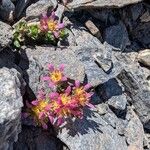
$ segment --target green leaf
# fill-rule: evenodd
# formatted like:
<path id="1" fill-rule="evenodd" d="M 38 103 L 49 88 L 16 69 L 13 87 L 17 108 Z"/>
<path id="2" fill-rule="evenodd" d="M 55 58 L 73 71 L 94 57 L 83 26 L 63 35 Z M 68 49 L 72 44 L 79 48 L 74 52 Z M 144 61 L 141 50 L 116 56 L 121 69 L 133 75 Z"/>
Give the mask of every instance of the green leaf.
<path id="1" fill-rule="evenodd" d="M 14 41 L 14 46 L 18 48 L 22 47 L 21 46 L 19 41 L 17 40 Z"/>

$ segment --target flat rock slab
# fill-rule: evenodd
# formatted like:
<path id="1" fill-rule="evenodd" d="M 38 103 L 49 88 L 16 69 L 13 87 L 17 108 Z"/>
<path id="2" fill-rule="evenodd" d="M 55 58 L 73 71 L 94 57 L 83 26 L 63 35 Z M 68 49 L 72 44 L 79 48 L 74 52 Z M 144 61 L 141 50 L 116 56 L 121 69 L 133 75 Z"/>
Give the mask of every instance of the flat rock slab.
<path id="1" fill-rule="evenodd" d="M 52 63 L 50 64 L 54 64 L 57 68 L 60 64 L 64 64 L 65 66 L 65 75 L 71 79 L 76 80 L 83 82 L 85 77 L 85 72 L 84 65 L 77 59 L 75 54 L 71 51 L 69 51 L 66 49 L 61 50 L 60 48 L 56 49 L 56 51 L 54 47 L 40 47 L 38 46 L 34 48 L 27 48 L 22 52 L 21 56 L 22 58 L 19 64 L 19 67 L 23 70 L 26 80 L 30 87 L 33 91 L 35 93 L 37 92 L 40 80 L 40 76 L 48 72 L 47 64 Z"/>
<path id="2" fill-rule="evenodd" d="M 87 8 L 93 8 L 108 7 L 114 8 L 118 7 L 122 7 L 130 4 L 141 2 L 143 0 L 74 0 L 66 6 L 71 9 L 75 9 L 84 8 L 82 9 Z"/>

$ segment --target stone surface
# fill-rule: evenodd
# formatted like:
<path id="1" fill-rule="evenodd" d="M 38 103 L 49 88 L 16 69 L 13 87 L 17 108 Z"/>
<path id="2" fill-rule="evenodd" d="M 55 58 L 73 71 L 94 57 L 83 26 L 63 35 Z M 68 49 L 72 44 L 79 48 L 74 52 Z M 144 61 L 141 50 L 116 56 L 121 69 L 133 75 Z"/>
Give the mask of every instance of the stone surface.
<path id="1" fill-rule="evenodd" d="M 116 109 L 121 110 L 125 110 L 127 104 L 127 100 L 125 95 L 121 95 L 119 96 L 113 96 L 113 97 L 109 99 L 108 104 Z"/>
<path id="2" fill-rule="evenodd" d="M 101 48 L 103 45 L 102 44 L 97 38 L 90 34 L 84 26 L 81 26 L 83 25 L 77 22 L 72 22 L 74 23 L 71 23 L 70 29 L 74 35 L 74 37 L 76 41 L 77 46 L 87 47 L 90 48 L 88 47 L 95 48 Z"/>
<path id="3" fill-rule="evenodd" d="M 102 68 L 96 63 L 94 58 L 93 55 L 97 54 L 95 53 L 100 53 L 103 59 L 104 58 L 106 57 L 102 55 L 104 55 L 109 51 L 108 54 L 110 51 L 106 48 L 106 50 L 104 45 L 101 45 L 101 47 L 95 48 L 86 47 L 82 46 L 70 47 L 70 49 L 74 51 L 76 55 L 77 58 L 84 64 L 85 68 L 85 72 L 87 80 L 90 84 L 94 86 L 98 86 L 98 85 L 108 81 L 108 80 L 117 76 L 122 69 L 122 65 L 118 62 L 114 62 L 113 64 L 113 68 L 108 71 L 109 72 L 104 72 Z M 102 60 L 104 65 L 105 64 L 106 66 L 104 59 Z M 102 53 L 105 51 L 106 53 Z"/>
<path id="4" fill-rule="evenodd" d="M 113 112 L 108 109 L 103 115 L 100 115 L 99 112 L 92 112 L 89 110 L 85 110 L 84 118 L 81 120 L 76 120 L 72 125 L 72 122 L 70 122 L 62 128 L 63 129 L 58 132 L 58 137 L 67 145 L 70 150 L 101 150 L 126 150 L 130 149 L 131 146 L 135 146 L 139 149 L 136 150 L 142 150 L 143 146 L 144 134 L 144 132 L 142 124 L 136 115 L 131 108 L 129 109 L 128 107 L 127 112 L 127 116 L 123 120 L 116 117 Z M 99 104 L 100 105 L 96 105 L 98 110 L 101 104 Z M 128 141 L 128 144 L 125 142 Z"/>
<path id="5" fill-rule="evenodd" d="M 123 50 L 127 47 L 126 46 L 130 45 L 130 41 L 129 39 L 127 30 L 125 26 L 121 21 L 118 25 L 111 26 L 107 28 L 106 29 L 104 35 L 105 33 L 105 38 L 104 40 L 109 44 L 115 47 L 115 48 L 119 48 L 119 49 Z"/>
<path id="6" fill-rule="evenodd" d="M 0 17 L 2 20 L 12 22 L 14 18 L 14 14 L 15 8 L 14 4 L 10 1 L 12 0 L 2 0 L 0 7 Z"/>
<path id="7" fill-rule="evenodd" d="M 125 137 L 121 137 L 118 133 L 107 120 L 102 118 L 98 113 L 93 113 L 88 110 L 86 110 L 84 118 L 82 120 L 78 120 L 73 123 L 75 124 L 69 124 L 65 127 L 58 133 L 58 137 L 67 145 L 70 150 L 95 150 L 127 150 L 127 146 L 125 141 Z M 112 120 L 115 122 L 118 120 Z"/>
<path id="8" fill-rule="evenodd" d="M 139 23 L 134 29 L 132 35 L 133 40 L 135 40 L 141 44 L 143 46 L 141 47 L 150 48 L 150 33 L 149 35 L 150 31 L 150 22 L 146 22 L 144 23 Z"/>
<path id="9" fill-rule="evenodd" d="M 92 34 L 96 37 L 102 41 L 102 37 L 100 31 L 91 20 L 89 20 L 85 22 L 85 25 L 91 33 Z"/>
<path id="10" fill-rule="evenodd" d="M 14 142 L 14 147 L 12 147 L 16 150 L 26 150 L 31 149 L 35 150 L 33 149 L 40 150 L 62 150 L 63 144 L 62 142 L 61 144 L 61 141 L 52 135 L 51 131 L 45 131 L 40 128 L 36 128 L 32 126 L 24 126 L 22 127 L 22 131 L 19 135 L 18 140 L 15 144 Z"/>
<path id="11" fill-rule="evenodd" d="M 130 115 L 130 119 L 125 129 L 125 134 L 127 143 L 129 144 L 128 149 L 129 150 L 143 150 L 144 133 L 143 126 L 138 117 L 132 109 L 131 108 L 128 112 L 127 116 Z"/>
<path id="12" fill-rule="evenodd" d="M 33 91 L 36 95 L 39 86 L 40 80 L 40 76 L 45 73 L 47 72 L 47 64 L 51 63 L 55 65 L 57 68 L 61 63 L 65 64 L 65 75 L 70 78 L 76 80 L 83 82 L 85 77 L 84 67 L 82 63 L 77 59 L 74 53 L 65 49 L 62 50 L 58 49 L 57 48 L 55 52 L 55 48 L 51 47 L 38 47 L 38 46 L 35 48 L 26 48 L 22 53 L 21 60 L 19 64 L 19 67 L 22 68 L 23 71 L 25 76 L 26 81 L 29 85 L 29 86 Z"/>
<path id="13" fill-rule="evenodd" d="M 94 0 L 96 1 L 90 0 L 73 0 L 73 1 L 67 4 L 67 7 L 71 9 L 87 8 L 94 8 L 109 7 L 113 7 L 111 8 L 116 7 L 120 7 L 130 4 L 136 3 L 141 1 L 143 0 L 125 0 L 127 1 L 121 0 L 112 0 L 114 1 L 110 0 Z"/>
<path id="14" fill-rule="evenodd" d="M 21 114 L 21 107 L 23 106 L 22 93 L 21 89 L 24 87 L 24 83 L 20 73 L 18 72 L 14 69 L 9 69 L 4 67 L 0 69 L 0 80 L 1 84 L 0 91 L 0 131 L 0 149 L 5 150 L 6 150 L 12 147 L 13 142 L 17 140 L 18 134 L 20 132 L 21 128 L 21 124 L 20 120 Z"/>
<path id="15" fill-rule="evenodd" d="M 10 45 L 12 42 L 13 35 L 12 34 L 12 30 L 11 26 L 7 25 L 7 24 L 0 21 L 0 32 L 1 30 L 0 35 L 0 51 L 4 48 Z"/>
<path id="16" fill-rule="evenodd" d="M 32 0 L 17 0 L 17 2 L 15 10 L 15 17 L 18 18 L 20 17 L 24 10 L 29 4 L 31 1 Z"/>
<path id="17" fill-rule="evenodd" d="M 50 10 L 54 9 L 57 5 L 57 1 L 55 0 L 40 0 L 35 3 L 30 5 L 26 10 L 26 17 L 28 20 L 38 18 L 36 17 L 41 17 L 39 16 L 43 13 L 45 13 L 49 10 Z"/>
<path id="18" fill-rule="evenodd" d="M 138 56 L 138 61 L 144 65 L 150 67 L 150 49 L 146 49 L 146 50 L 141 51 Z"/>
<path id="19" fill-rule="evenodd" d="M 124 86 L 125 88 L 125 90 L 129 97 L 129 100 L 133 105 L 134 106 L 137 113 L 140 118 L 140 119 L 144 125 L 144 127 L 149 129 L 150 125 L 150 106 L 150 98 L 149 100 L 150 95 L 150 91 L 149 91 L 147 86 L 145 85 L 143 80 L 142 78 L 142 74 L 139 74 L 138 70 L 137 70 L 132 67 L 132 71 L 129 69 L 123 70 L 118 76 L 118 77 Z"/>

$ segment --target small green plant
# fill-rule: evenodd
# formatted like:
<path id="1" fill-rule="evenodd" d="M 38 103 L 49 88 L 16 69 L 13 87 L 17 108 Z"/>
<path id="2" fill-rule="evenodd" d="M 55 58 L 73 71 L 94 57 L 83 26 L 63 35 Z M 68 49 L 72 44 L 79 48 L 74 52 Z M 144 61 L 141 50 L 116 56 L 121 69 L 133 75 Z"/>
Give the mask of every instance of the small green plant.
<path id="1" fill-rule="evenodd" d="M 64 23 L 58 23 L 57 16 L 56 18 L 55 12 L 52 12 L 50 17 L 49 17 L 46 15 L 42 15 L 40 22 L 32 23 L 28 23 L 25 21 L 20 22 L 14 29 L 13 33 L 14 37 L 13 42 L 15 47 L 19 48 L 26 43 L 28 43 L 32 41 L 35 43 L 48 43 L 54 45 L 56 45 L 59 40 L 61 40 L 65 39 L 68 35 L 67 30 L 65 27 Z"/>

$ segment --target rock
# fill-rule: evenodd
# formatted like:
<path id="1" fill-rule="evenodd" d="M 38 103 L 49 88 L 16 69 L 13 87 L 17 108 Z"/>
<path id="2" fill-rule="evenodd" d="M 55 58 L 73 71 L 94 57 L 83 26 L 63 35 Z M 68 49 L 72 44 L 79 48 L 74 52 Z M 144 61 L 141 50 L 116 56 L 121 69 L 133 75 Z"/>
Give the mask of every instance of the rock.
<path id="1" fill-rule="evenodd" d="M 131 110 L 129 110 L 127 115 L 130 115 L 130 120 L 127 125 L 125 129 L 125 134 L 127 142 L 129 146 L 128 145 L 128 150 L 143 150 L 144 133 L 143 126 L 138 117 L 134 112 L 131 108 Z"/>
<path id="2" fill-rule="evenodd" d="M 129 69 L 124 69 L 118 76 L 118 78 L 122 83 L 128 96 L 130 103 L 134 106 L 137 113 L 140 119 L 144 125 L 145 128 L 149 128 L 150 126 L 150 121 L 149 123 L 150 118 L 149 113 L 150 115 L 150 103 L 149 99 L 150 95 L 150 90 L 149 92 L 148 88 L 144 82 L 143 83 L 143 78 L 142 73 L 141 75 L 142 69 L 140 73 L 138 68 L 135 69 L 132 65 L 132 71 Z"/>
<path id="3" fill-rule="evenodd" d="M 126 141 L 125 143 L 125 138 L 120 136 L 117 131 L 117 130 L 112 127 L 107 121 L 108 120 L 103 119 L 98 113 L 91 112 L 90 110 L 85 110 L 85 114 L 83 119 L 81 120 L 77 120 L 72 124 L 73 123 L 69 123 L 59 132 L 58 133 L 58 138 L 66 144 L 70 150 L 126 150 L 127 148 Z M 117 118 L 113 122 L 118 121 Z"/>
<path id="4" fill-rule="evenodd" d="M 141 51 L 138 56 L 138 61 L 144 65 L 150 67 L 150 49 L 146 49 L 146 50 Z"/>
<path id="5" fill-rule="evenodd" d="M 108 23 L 110 25 L 111 24 L 112 25 L 116 23 L 117 22 L 117 18 L 116 18 L 114 13 L 112 9 L 103 8 L 99 9 L 94 9 L 96 8 L 92 9 L 89 9 L 88 12 L 95 18 L 99 20 L 105 24 L 107 27 Z"/>
<path id="6" fill-rule="evenodd" d="M 127 104 L 127 100 L 125 95 L 121 95 L 119 96 L 111 96 L 113 97 L 109 99 L 108 104 L 116 109 L 121 110 L 125 110 Z"/>
<path id="7" fill-rule="evenodd" d="M 27 48 L 22 52 L 21 57 L 22 57 L 20 63 L 19 62 L 19 67 L 22 68 L 23 71 L 25 76 L 26 81 L 31 89 L 34 91 L 32 92 L 36 94 L 38 89 L 40 86 L 40 76 L 45 73 L 47 72 L 47 64 L 51 63 L 57 66 L 63 63 L 64 65 L 65 63 L 65 75 L 70 78 L 76 80 L 83 82 L 85 77 L 84 67 L 82 63 L 78 60 L 73 52 L 66 49 L 60 50 L 61 49 L 56 49 L 56 52 L 54 47 L 38 47 L 38 46 L 34 48 Z"/>
<path id="8" fill-rule="evenodd" d="M 103 58 L 103 54 L 109 53 L 109 50 L 104 48 L 107 48 L 103 45 L 101 45 L 101 47 L 96 48 L 80 46 L 72 47 L 70 47 L 71 50 L 75 52 L 77 58 L 83 63 L 85 67 L 85 71 L 87 80 L 90 84 L 94 86 L 98 86 L 98 85 L 108 81 L 110 79 L 116 77 L 123 68 L 121 64 L 118 62 L 114 62 L 113 64 L 113 68 L 108 71 L 110 72 L 104 72 L 102 68 L 96 63 L 94 58 L 93 55 L 97 54 L 95 53 L 100 53 L 102 56 Z M 103 61 L 103 64 L 105 64 L 105 61 Z M 105 56 L 104 57 L 105 59 Z"/>
<path id="9" fill-rule="evenodd" d="M 13 142 L 17 140 L 18 134 L 20 132 L 21 128 L 21 123 L 20 119 L 21 115 L 21 107 L 23 106 L 22 93 L 21 89 L 24 87 L 24 83 L 20 73 L 18 72 L 14 69 L 9 69 L 4 67 L 0 69 L 0 80 L 1 84 L 0 93 L 1 97 L 0 98 L 0 149 L 8 150 L 6 149 L 12 148 L 12 146 Z"/>
<path id="10" fill-rule="evenodd" d="M 102 37 L 100 31 L 91 20 L 89 20 L 85 22 L 85 25 L 91 33 L 93 35 L 102 41 Z"/>
<path id="11" fill-rule="evenodd" d="M 54 133 L 50 133 L 53 131 L 45 131 L 40 128 L 36 128 L 32 126 L 28 127 L 29 126 L 24 126 L 22 127 L 22 131 L 19 135 L 18 140 L 15 144 L 14 142 L 14 146 L 13 148 L 17 150 L 28 150 L 28 148 L 33 149 L 40 150 L 44 149 L 42 150 L 50 150 L 48 149 L 55 150 L 62 150 L 63 144 L 63 143 L 59 141 L 60 140 L 53 136 L 52 134 Z"/>
<path id="12" fill-rule="evenodd" d="M 57 1 L 55 0 L 40 0 L 35 3 L 30 5 L 26 10 L 26 16 L 27 20 L 31 20 L 36 18 L 40 16 L 42 13 L 46 13 L 49 9 L 51 10 L 55 8 L 56 8 L 57 4 Z"/>
<path id="13" fill-rule="evenodd" d="M 150 48 L 150 33 L 149 35 L 150 31 L 150 22 L 146 22 L 144 23 L 139 23 L 134 29 L 132 33 L 132 39 L 137 41 L 138 43 L 142 45 L 142 47 L 146 48 Z"/>
<path id="14" fill-rule="evenodd" d="M 65 7 L 63 5 L 59 4 L 58 5 L 56 12 L 55 13 L 57 17 L 58 15 L 59 22 L 61 22 L 65 9 Z"/>
<path id="15" fill-rule="evenodd" d="M 131 6 L 131 13 L 133 21 L 135 21 L 139 18 L 142 13 L 144 9 L 142 3 L 141 3 Z"/>
<path id="16" fill-rule="evenodd" d="M 146 11 L 140 18 L 141 22 L 150 22 L 150 12 L 148 11 Z"/>
<path id="17" fill-rule="evenodd" d="M 104 8 L 109 7 L 114 8 L 118 7 L 122 7 L 129 4 L 137 3 L 143 0 L 125 0 L 127 1 L 121 0 L 112 0 L 114 1 L 110 0 L 97 0 L 93 1 L 89 0 L 73 0 L 73 1 L 67 4 L 67 7 L 70 9 L 78 9 L 83 8 L 81 9 L 86 8 L 99 8 L 106 7 Z"/>
<path id="18" fill-rule="evenodd" d="M 101 67 L 106 73 L 112 68 L 112 48 L 106 45 L 108 44 L 104 43 L 104 45 L 106 49 L 107 50 L 102 52 L 104 53 L 100 52 L 102 53 L 95 53 L 93 56 L 95 60 Z"/>
<path id="19" fill-rule="evenodd" d="M 125 26 L 121 21 L 118 25 L 111 26 L 107 28 L 106 29 L 104 35 L 105 33 L 105 38 L 104 40 L 109 44 L 115 47 L 115 48 L 119 48 L 119 49 L 123 50 L 127 47 L 126 46 L 130 45 L 130 41 L 129 39 L 127 30 Z"/>
<path id="20" fill-rule="evenodd" d="M 16 18 L 19 18 L 23 12 L 26 7 L 28 6 L 31 1 L 32 0 L 17 0 L 17 2 L 15 10 Z"/>
<path id="21" fill-rule="evenodd" d="M 10 1 L 12 0 L 2 0 L 0 7 L 0 18 L 5 21 L 12 22 L 14 18 L 14 14 L 15 8 L 14 4 Z"/>
<path id="22" fill-rule="evenodd" d="M 72 24 L 71 25 L 70 29 L 74 35 L 75 41 L 76 39 L 77 46 L 87 47 L 96 48 L 100 48 L 102 47 L 102 43 L 95 37 L 88 32 L 86 28 L 82 26 L 83 25 L 77 22 L 76 22 Z"/>
<path id="23" fill-rule="evenodd" d="M 7 25 L 7 24 L 0 21 L 0 31 L 1 29 L 0 36 L 0 51 L 11 44 L 12 43 L 13 33 L 12 35 L 12 30 L 11 26 Z"/>

